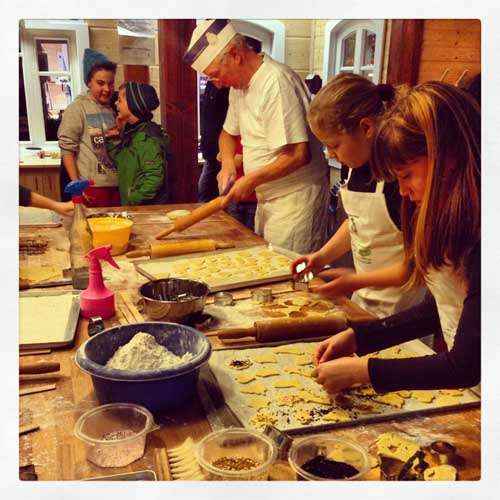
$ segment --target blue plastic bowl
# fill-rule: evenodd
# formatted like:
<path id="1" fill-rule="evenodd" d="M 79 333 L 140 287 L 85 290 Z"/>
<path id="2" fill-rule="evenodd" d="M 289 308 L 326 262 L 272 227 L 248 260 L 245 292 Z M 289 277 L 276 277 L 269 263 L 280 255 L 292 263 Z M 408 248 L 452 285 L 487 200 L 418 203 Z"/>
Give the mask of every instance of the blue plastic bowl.
<path id="1" fill-rule="evenodd" d="M 212 345 L 202 333 L 190 327 L 174 323 L 160 322 L 144 322 L 110 328 L 88 339 L 77 351 L 75 361 L 78 367 L 91 376 L 97 398 L 101 404 L 116 402 L 134 403 L 147 407 L 153 414 L 177 408 L 193 397 L 196 391 L 200 367 L 209 360 Z M 170 369 L 135 372 L 108 368 L 105 365 L 119 347 L 129 342 L 137 332 L 144 332 L 153 335 L 157 342 L 179 356 L 189 352 L 195 356 L 189 361 Z"/>

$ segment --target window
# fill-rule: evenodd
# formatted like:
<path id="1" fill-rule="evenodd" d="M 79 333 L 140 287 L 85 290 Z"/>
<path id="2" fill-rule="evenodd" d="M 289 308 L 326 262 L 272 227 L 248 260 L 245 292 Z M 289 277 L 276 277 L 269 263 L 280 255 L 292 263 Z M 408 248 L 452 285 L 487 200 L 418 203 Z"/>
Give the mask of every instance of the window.
<path id="1" fill-rule="evenodd" d="M 26 20 L 22 24 L 20 30 L 19 75 L 19 141 L 30 145 L 43 146 L 48 143 L 57 141 L 57 132 L 64 110 L 84 88 L 80 67 L 84 49 L 88 46 L 88 27 L 79 21 L 36 21 Z"/>
<path id="2" fill-rule="evenodd" d="M 362 75 L 375 83 L 380 83 L 383 40 L 385 22 L 381 20 L 355 20 L 345 21 L 337 20 L 328 22 L 325 28 L 325 39 L 323 79 L 325 82 L 333 76 L 343 72 L 351 72 Z"/>

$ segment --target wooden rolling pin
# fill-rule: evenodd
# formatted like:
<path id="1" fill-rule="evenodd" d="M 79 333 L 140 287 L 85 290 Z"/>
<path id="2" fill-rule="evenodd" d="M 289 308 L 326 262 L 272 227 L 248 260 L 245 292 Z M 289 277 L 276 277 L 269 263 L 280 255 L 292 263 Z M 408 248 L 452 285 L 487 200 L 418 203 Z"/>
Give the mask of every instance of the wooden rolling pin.
<path id="1" fill-rule="evenodd" d="M 40 362 L 38 363 L 25 363 L 19 365 L 19 374 L 36 374 L 58 372 L 60 369 L 60 362 Z"/>
<path id="2" fill-rule="evenodd" d="M 127 258 L 147 256 L 155 258 L 180 255 L 199 252 L 213 251 L 217 249 L 231 248 L 235 246 L 233 243 L 216 242 L 215 240 L 207 239 L 200 239 L 196 240 L 189 240 L 178 242 L 151 243 L 149 248 L 133 250 L 126 253 Z"/>
<path id="3" fill-rule="evenodd" d="M 219 196 L 213 200 L 195 209 L 188 216 L 180 217 L 174 221 L 171 227 L 162 231 L 155 236 L 156 239 L 160 239 L 174 232 L 180 232 L 182 231 L 222 209 L 225 198 L 224 196 Z"/>
<path id="4" fill-rule="evenodd" d="M 218 335 L 219 339 L 235 339 L 247 337 L 254 337 L 257 342 L 272 342 L 284 340 L 292 340 L 302 338 L 309 338 L 338 333 L 347 327 L 347 322 L 344 313 L 339 313 L 338 315 L 326 317 L 296 318 L 288 318 L 256 321 L 253 327 L 243 328 L 230 328 L 222 330 Z"/>

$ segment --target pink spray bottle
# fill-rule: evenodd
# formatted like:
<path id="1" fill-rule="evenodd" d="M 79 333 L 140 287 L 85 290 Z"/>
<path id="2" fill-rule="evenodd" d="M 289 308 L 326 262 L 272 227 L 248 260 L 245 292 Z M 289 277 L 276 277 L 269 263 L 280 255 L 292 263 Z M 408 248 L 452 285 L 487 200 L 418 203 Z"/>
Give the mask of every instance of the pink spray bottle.
<path id="1" fill-rule="evenodd" d="M 83 317 L 88 319 L 95 316 L 99 316 L 105 319 L 109 319 L 115 315 L 115 293 L 107 288 L 104 284 L 100 260 L 105 260 L 114 267 L 119 269 L 118 265 L 111 256 L 111 245 L 107 245 L 90 250 L 86 256 L 89 261 L 89 287 L 80 294 L 80 303 L 81 313 Z"/>

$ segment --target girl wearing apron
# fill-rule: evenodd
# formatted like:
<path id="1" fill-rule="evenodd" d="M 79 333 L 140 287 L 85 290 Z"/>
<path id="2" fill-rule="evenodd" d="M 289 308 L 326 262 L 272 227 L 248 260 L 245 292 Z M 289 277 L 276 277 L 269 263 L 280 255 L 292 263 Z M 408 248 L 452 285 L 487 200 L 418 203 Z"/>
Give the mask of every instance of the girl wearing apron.
<path id="1" fill-rule="evenodd" d="M 307 263 L 303 272 L 317 272 L 351 250 L 356 274 L 345 274 L 339 269 L 324 272 L 321 277 L 332 275 L 337 278 L 334 282 L 315 288 L 316 292 L 324 296 L 345 295 L 357 289 L 351 299 L 365 310 L 381 318 L 405 309 L 421 301 L 423 297 L 422 289 L 403 290 L 401 286 L 381 287 L 370 287 L 354 286 L 354 281 L 360 274 L 402 263 L 404 259 L 403 235 L 398 226 L 401 199 L 397 191 L 397 186 L 374 181 L 370 169 L 371 146 L 374 138 L 379 117 L 386 110 L 386 104 L 394 99 L 394 89 L 388 85 L 376 85 L 361 76 L 352 74 L 343 74 L 336 77 L 323 87 L 312 102 L 308 116 L 311 129 L 319 140 L 326 145 L 330 157 L 349 167 L 348 179 L 341 187 L 340 192 L 347 218 L 329 242 L 316 252 L 297 259 L 292 265 L 293 273 L 300 262 Z M 337 289 L 342 282 L 342 290 Z M 352 281 L 347 288 L 347 281 Z"/>
<path id="2" fill-rule="evenodd" d="M 480 276 L 481 266 L 480 243 L 480 111 L 478 105 L 469 95 L 453 86 L 439 82 L 428 82 L 415 87 L 397 101 L 381 122 L 373 147 L 373 172 L 378 179 L 397 178 L 403 199 L 401 218 L 406 259 L 409 264 L 406 275 L 410 284 L 426 284 L 430 293 L 428 298 L 415 307 L 387 318 L 352 327 L 319 344 L 315 356 L 317 380 L 330 392 L 336 392 L 358 383 L 371 383 L 378 393 L 406 389 L 436 389 L 473 387 L 480 382 Z M 435 331 L 438 326 L 442 333 L 443 349 L 435 355 L 402 359 L 375 359 L 364 355 L 417 338 Z M 395 266 L 387 272 L 386 280 L 390 282 Z M 357 352 L 358 358 L 346 357 Z"/>

